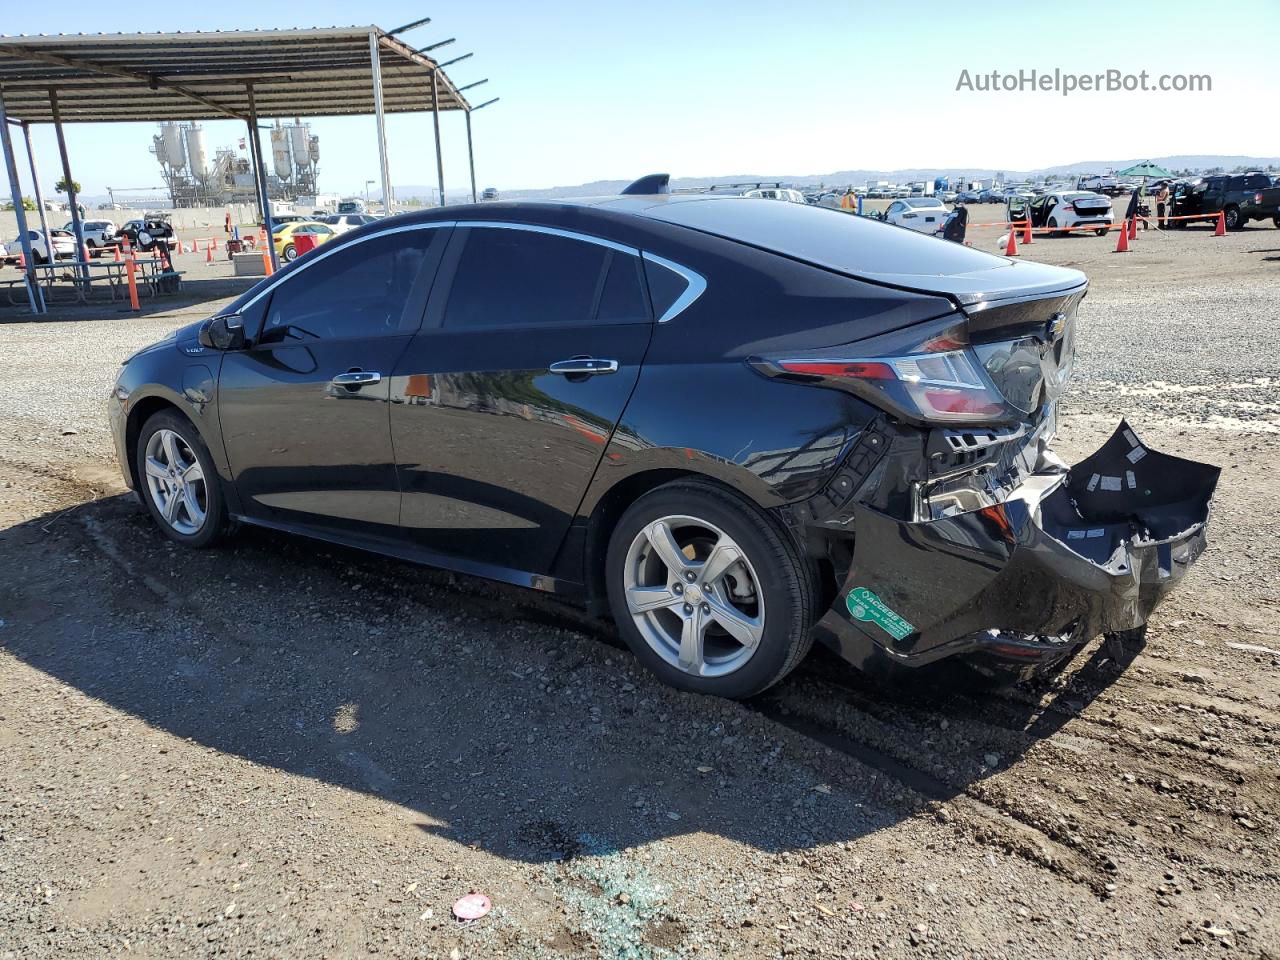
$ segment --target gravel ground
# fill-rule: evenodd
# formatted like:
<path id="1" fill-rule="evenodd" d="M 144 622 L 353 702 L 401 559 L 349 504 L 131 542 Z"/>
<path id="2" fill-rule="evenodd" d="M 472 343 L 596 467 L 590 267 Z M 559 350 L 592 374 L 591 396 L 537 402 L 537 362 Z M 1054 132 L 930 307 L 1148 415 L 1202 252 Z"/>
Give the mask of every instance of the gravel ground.
<path id="1" fill-rule="evenodd" d="M 104 420 L 104 398 L 120 358 L 211 307 L 160 302 L 142 318 L 82 308 L 55 322 L 28 323 L 18 311 L 0 310 L 0 355 L 11 358 L 0 406 L 0 959 L 130 956 L 485 958 L 860 957 L 1280 957 L 1277 781 L 1280 570 L 1276 515 L 1279 426 L 1280 232 L 1256 226 L 1219 240 L 1204 230 L 1141 236 L 1127 257 L 1098 237 L 1039 240 L 1023 255 L 1084 268 L 1094 282 L 1083 308 L 1079 375 L 1064 412 L 1061 451 L 1074 460 L 1096 448 L 1123 415 L 1156 448 L 1224 465 L 1209 551 L 1156 619 L 1146 649 L 1120 671 L 1110 651 L 1091 647 L 1052 689 L 985 694 L 880 690 L 819 653 L 763 701 L 745 706 L 672 692 L 641 673 L 610 633 L 538 595 L 287 538 L 249 531 L 224 550 L 194 554 L 167 545 L 122 491 Z M 466 925 L 451 918 L 453 899 L 475 890 L 493 897 L 493 912 Z M 997 229 L 971 230 L 973 243 L 993 248 Z"/>

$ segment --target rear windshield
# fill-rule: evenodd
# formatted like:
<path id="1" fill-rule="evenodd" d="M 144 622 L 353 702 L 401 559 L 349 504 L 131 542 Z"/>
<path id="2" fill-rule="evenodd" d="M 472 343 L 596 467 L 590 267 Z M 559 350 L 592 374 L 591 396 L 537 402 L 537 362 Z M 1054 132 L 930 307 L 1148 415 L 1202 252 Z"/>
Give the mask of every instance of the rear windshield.
<path id="1" fill-rule="evenodd" d="M 912 207 L 919 208 L 940 207 L 944 204 L 939 200 L 934 198 L 914 198 L 903 201 Z"/>
<path id="2" fill-rule="evenodd" d="M 930 276 L 967 273 L 1005 265 L 1005 261 L 979 250 L 831 208 L 805 204 L 765 204 L 742 198 L 705 199 L 671 202 L 645 209 L 648 216 L 774 251 L 804 261 L 853 275 L 892 274 L 903 276 Z"/>

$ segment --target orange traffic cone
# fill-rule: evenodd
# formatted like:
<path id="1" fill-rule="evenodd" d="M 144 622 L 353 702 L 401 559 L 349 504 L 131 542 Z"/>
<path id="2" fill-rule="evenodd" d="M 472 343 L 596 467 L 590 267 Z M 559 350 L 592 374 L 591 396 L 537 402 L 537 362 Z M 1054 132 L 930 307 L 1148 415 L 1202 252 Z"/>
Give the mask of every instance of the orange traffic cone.
<path id="1" fill-rule="evenodd" d="M 1114 252 L 1129 252 L 1128 237 L 1129 239 L 1129 223 L 1126 219 L 1121 224 L 1118 242 Z"/>
<path id="2" fill-rule="evenodd" d="M 1128 237 L 1129 241 L 1136 240 L 1137 234 L 1137 216 L 1135 216 L 1129 220 L 1128 233 Z"/>
<path id="3" fill-rule="evenodd" d="M 217 243 L 217 238 L 215 237 L 211 239 L 211 244 L 214 249 L 217 249 L 218 244 Z"/>
<path id="4" fill-rule="evenodd" d="M 115 262 L 122 262 L 120 247 L 118 244 L 113 246 L 113 253 Z"/>
<path id="5" fill-rule="evenodd" d="M 206 263 L 213 263 L 212 243 L 209 243 L 206 247 Z"/>
<path id="6" fill-rule="evenodd" d="M 1010 257 L 1019 256 L 1018 252 L 1016 238 L 1016 228 L 1011 224 L 1009 230 L 1005 252 L 1005 255 Z"/>
<path id="7" fill-rule="evenodd" d="M 1213 235 L 1215 237 L 1226 237 L 1225 213 L 1220 210 L 1215 231 Z"/>
<path id="8" fill-rule="evenodd" d="M 1024 222 L 1024 230 L 1022 240 L 1021 242 L 1025 245 L 1032 244 L 1033 242 L 1032 224 L 1029 214 L 1027 218 Z"/>

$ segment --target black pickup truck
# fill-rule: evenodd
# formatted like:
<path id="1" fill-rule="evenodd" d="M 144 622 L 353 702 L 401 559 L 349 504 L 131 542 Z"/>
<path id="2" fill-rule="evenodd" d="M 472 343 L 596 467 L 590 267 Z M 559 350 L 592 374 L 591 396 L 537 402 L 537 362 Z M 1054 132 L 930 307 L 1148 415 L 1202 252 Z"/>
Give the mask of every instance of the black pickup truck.
<path id="1" fill-rule="evenodd" d="M 1266 174 L 1256 173 L 1208 176 L 1188 183 L 1181 182 L 1174 185 L 1173 210 L 1174 216 L 1223 213 L 1226 229 L 1233 230 L 1243 228 L 1250 220 L 1273 219 L 1279 212 L 1274 203 L 1269 208 L 1256 202 L 1256 196 L 1273 188 L 1272 178 Z M 1175 219 L 1174 226 L 1184 227 L 1187 221 Z"/>
<path id="2" fill-rule="evenodd" d="M 1261 220 L 1270 219 L 1275 227 L 1280 228 L 1280 186 L 1272 186 L 1259 189 L 1241 205 L 1241 217 L 1250 220 Z"/>

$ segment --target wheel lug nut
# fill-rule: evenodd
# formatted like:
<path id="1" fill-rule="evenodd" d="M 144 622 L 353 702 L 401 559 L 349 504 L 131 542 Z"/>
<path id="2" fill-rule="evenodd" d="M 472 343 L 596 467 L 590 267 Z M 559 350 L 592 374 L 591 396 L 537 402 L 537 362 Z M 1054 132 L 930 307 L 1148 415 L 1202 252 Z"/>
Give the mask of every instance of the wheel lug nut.
<path id="1" fill-rule="evenodd" d="M 683 591 L 683 586 L 677 582 L 673 587 L 673 592 L 680 595 Z"/>
<path id="2" fill-rule="evenodd" d="M 685 579 L 689 582 L 693 582 L 695 579 L 695 574 L 691 571 L 685 573 Z"/>
<path id="3" fill-rule="evenodd" d="M 704 615 L 710 613 L 710 608 L 709 604 L 703 603 L 701 606 L 701 611 Z"/>
<path id="4" fill-rule="evenodd" d="M 683 607 L 683 612 L 687 615 L 693 613 L 693 607 L 689 604 L 685 604 Z"/>

